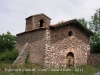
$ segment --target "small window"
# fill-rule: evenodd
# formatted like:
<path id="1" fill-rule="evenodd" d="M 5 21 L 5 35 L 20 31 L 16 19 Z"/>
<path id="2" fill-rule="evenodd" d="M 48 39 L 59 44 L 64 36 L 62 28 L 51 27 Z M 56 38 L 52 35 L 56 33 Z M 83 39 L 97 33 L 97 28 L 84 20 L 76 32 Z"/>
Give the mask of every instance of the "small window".
<path id="1" fill-rule="evenodd" d="M 68 33 L 68 36 L 72 36 L 73 34 L 72 30 L 71 32 L 70 30 Z"/>
<path id="2" fill-rule="evenodd" d="M 43 27 L 44 20 L 42 18 L 40 21 L 40 27 Z"/>

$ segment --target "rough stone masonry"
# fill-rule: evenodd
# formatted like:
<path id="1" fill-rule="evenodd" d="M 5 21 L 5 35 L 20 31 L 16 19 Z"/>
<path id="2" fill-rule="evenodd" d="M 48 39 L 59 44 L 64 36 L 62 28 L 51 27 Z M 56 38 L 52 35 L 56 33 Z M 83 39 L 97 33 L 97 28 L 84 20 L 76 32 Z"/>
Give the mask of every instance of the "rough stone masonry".
<path id="1" fill-rule="evenodd" d="M 94 34 L 86 28 L 75 19 L 59 23 L 52 25 L 50 23 L 50 18 L 44 14 L 36 14 L 38 15 L 33 15 L 27 18 L 26 19 L 26 27 L 24 32 L 17 34 L 17 42 L 16 47 L 20 53 L 20 55 L 26 43 L 28 43 L 28 48 L 29 56 L 28 61 L 31 63 L 37 63 L 45 66 L 46 67 L 50 67 L 52 66 L 57 67 L 62 66 L 64 67 L 75 66 L 83 64 L 87 64 L 87 60 L 90 53 L 90 36 L 91 36 Z M 25 57 L 25 54 L 20 57 L 19 60 L 23 58 L 21 57 Z M 25 62 L 25 58 L 23 62 L 22 60 L 20 63 L 24 63 Z M 18 62 L 19 64 L 19 61 Z"/>

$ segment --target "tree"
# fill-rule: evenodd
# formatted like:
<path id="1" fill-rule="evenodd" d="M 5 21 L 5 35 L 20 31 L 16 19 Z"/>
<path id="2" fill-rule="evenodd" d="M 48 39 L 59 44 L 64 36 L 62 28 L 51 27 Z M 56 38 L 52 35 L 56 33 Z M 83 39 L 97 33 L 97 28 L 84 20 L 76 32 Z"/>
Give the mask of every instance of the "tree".
<path id="1" fill-rule="evenodd" d="M 95 13 L 94 14 L 91 18 L 93 20 L 89 21 L 90 28 L 89 29 L 95 33 L 100 35 L 100 9 L 95 11 L 97 12 Z"/>
<path id="2" fill-rule="evenodd" d="M 100 39 L 99 35 L 93 35 L 95 36 L 91 36 L 90 42 L 90 46 L 91 48 L 90 53 L 100 53 Z"/>
<path id="3" fill-rule="evenodd" d="M 15 49 L 16 36 L 10 34 L 12 33 L 8 32 L 5 34 L 0 35 L 0 53 L 5 51 L 6 50 L 10 50 L 11 51 L 14 47 Z"/>
<path id="4" fill-rule="evenodd" d="M 11 63 L 15 60 L 18 55 L 18 50 L 15 49 L 16 37 L 16 36 L 10 34 L 12 33 L 8 32 L 5 34 L 0 35 L 0 64 L 1 62 L 6 63 Z"/>
<path id="5" fill-rule="evenodd" d="M 86 27 L 87 27 L 88 22 L 83 18 L 79 19 L 77 19 L 80 23 Z"/>
<path id="6" fill-rule="evenodd" d="M 89 25 L 91 26 L 88 28 L 96 34 L 93 36 L 91 36 L 90 44 L 91 46 L 91 53 L 100 53 L 100 9 L 95 11 L 97 12 L 95 13 L 94 14 L 91 18 L 91 21 L 89 21 Z"/>

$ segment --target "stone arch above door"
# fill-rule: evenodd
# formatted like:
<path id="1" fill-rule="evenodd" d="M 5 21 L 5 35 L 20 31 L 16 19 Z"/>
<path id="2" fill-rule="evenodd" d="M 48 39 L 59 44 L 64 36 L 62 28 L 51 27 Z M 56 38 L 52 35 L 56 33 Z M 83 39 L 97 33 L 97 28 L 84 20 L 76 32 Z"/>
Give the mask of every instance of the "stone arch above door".
<path id="1" fill-rule="evenodd" d="M 70 47 L 66 49 L 65 48 L 63 54 L 65 58 L 64 63 L 65 68 L 67 65 L 66 66 L 67 61 L 66 63 L 67 59 L 66 61 L 67 55 L 70 51 L 71 52 L 73 53 L 74 57 L 74 62 L 73 66 L 75 67 L 77 62 L 79 61 L 75 60 L 78 58 L 76 58 L 78 53 L 76 49 Z"/>

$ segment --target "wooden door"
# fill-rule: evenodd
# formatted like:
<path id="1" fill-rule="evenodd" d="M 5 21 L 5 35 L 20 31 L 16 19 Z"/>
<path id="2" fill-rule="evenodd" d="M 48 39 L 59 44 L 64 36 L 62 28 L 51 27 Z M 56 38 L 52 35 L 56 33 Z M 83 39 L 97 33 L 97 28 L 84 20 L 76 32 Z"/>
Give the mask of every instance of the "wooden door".
<path id="1" fill-rule="evenodd" d="M 74 66 L 74 54 L 71 52 L 69 52 L 66 57 L 66 66 L 69 67 Z"/>

